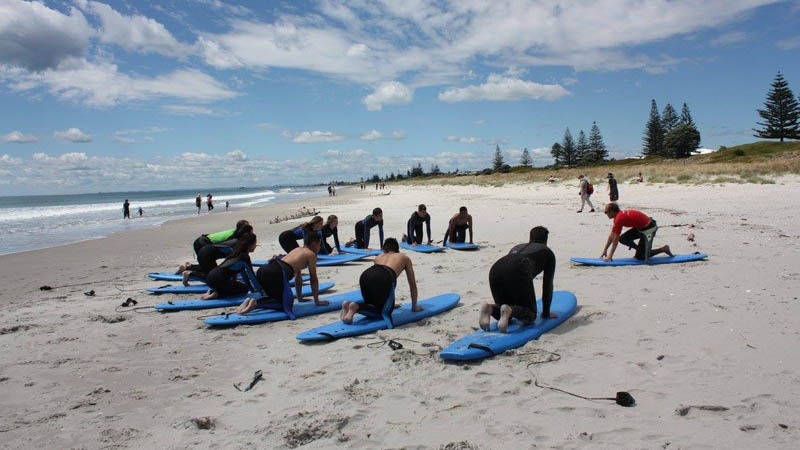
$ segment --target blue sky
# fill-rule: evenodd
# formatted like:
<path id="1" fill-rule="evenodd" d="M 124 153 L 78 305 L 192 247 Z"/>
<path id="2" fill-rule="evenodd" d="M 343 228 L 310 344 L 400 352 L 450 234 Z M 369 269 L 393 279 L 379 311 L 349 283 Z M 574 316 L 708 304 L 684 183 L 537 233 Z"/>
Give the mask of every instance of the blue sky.
<path id="1" fill-rule="evenodd" d="M 467 170 L 489 167 L 495 144 L 516 164 L 523 147 L 532 150 L 536 165 L 550 164 L 549 147 L 569 128 L 575 136 L 596 121 L 614 158 L 638 155 L 651 98 L 660 106 L 688 104 L 703 136 L 703 147 L 714 148 L 755 141 L 751 134 L 770 82 L 781 69 L 796 94 L 800 94 L 800 1 L 736 0 L 481 1 L 475 0 L 292 1 L 174 0 L 159 2 L 66 0 L 37 2 L 2 0 L 0 12 L 0 195 L 302 183 L 402 172 L 417 163 Z"/>

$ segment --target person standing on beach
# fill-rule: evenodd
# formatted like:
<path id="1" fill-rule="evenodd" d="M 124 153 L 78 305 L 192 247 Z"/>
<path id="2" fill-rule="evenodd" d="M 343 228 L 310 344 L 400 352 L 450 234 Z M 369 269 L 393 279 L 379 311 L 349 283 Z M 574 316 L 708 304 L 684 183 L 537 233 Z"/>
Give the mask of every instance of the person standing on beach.
<path id="1" fill-rule="evenodd" d="M 382 247 L 384 242 L 383 220 L 382 209 L 378 207 L 373 209 L 372 214 L 355 223 L 355 239 L 347 243 L 350 245 L 354 244 L 356 248 L 365 249 L 369 249 L 370 233 L 370 229 L 377 225 L 379 229 L 380 246 Z"/>
<path id="2" fill-rule="evenodd" d="M 580 186 L 579 191 L 579 195 L 581 199 L 581 208 L 576 212 L 580 213 L 582 212 L 585 204 L 588 203 L 590 207 L 590 212 L 595 212 L 593 205 L 590 200 L 590 197 L 593 192 L 593 189 L 585 176 L 582 174 L 578 176 Z"/>
<path id="3" fill-rule="evenodd" d="M 407 223 L 407 231 L 402 240 L 415 247 L 423 243 L 423 224 L 427 225 L 426 226 L 428 238 L 427 244 L 430 245 L 432 243 L 431 230 L 431 220 L 430 216 L 426 211 L 426 207 L 424 204 L 420 204 L 417 211 L 413 212 Z"/>
<path id="4" fill-rule="evenodd" d="M 214 208 L 212 201 L 212 194 L 208 193 L 210 194 L 207 194 L 207 206 L 208 212 L 211 212 Z"/>
<path id="5" fill-rule="evenodd" d="M 406 255 L 399 252 L 399 245 L 396 239 L 389 238 L 382 244 L 383 253 L 377 256 L 373 265 L 362 273 L 359 280 L 360 288 L 364 301 L 363 305 L 349 301 L 343 302 L 340 317 L 344 323 L 352 324 L 355 314 L 359 313 L 372 318 L 383 318 L 385 309 L 394 308 L 394 291 L 397 279 L 402 272 L 406 272 L 410 290 L 413 312 L 418 312 L 424 309 L 417 304 L 418 294 L 412 260 Z M 387 314 L 388 318 L 391 324 L 391 315 Z M 392 302 L 391 306 L 387 302 Z"/>
<path id="6" fill-rule="evenodd" d="M 196 197 L 195 202 L 197 209 L 197 214 L 200 214 L 202 205 L 202 200 L 201 195 L 199 192 Z"/>
<path id="7" fill-rule="evenodd" d="M 550 311 L 553 292 L 553 283 L 556 263 L 554 253 L 547 247 L 548 229 L 538 225 L 529 231 L 529 243 L 517 245 L 510 250 L 509 254 L 502 257 L 491 267 L 489 274 L 489 283 L 494 303 L 485 303 L 480 310 L 479 325 L 482 330 L 489 331 L 491 317 L 497 318 L 499 331 L 505 333 L 512 317 L 527 325 L 535 322 L 537 313 L 536 297 L 533 281 L 534 277 L 543 272 L 542 319 L 558 317 Z"/>
<path id="8" fill-rule="evenodd" d="M 472 217 L 468 212 L 467 207 L 463 206 L 459 208 L 459 212 L 450 219 L 443 241 L 443 245 L 446 245 L 448 241 L 455 243 L 464 243 L 466 240 L 466 231 L 469 230 L 469 243 L 473 243 L 473 221 Z"/>
<path id="9" fill-rule="evenodd" d="M 124 202 L 123 205 L 123 216 L 124 220 L 125 218 L 130 219 L 130 204 L 127 198 Z"/>
<path id="10" fill-rule="evenodd" d="M 331 254 L 335 248 L 336 252 L 341 254 L 341 249 L 338 236 L 338 217 L 335 215 L 329 215 L 320 232 L 322 239 L 321 244 L 320 253 L 325 254 Z M 333 236 L 335 247 L 331 247 L 327 242 L 327 237 Z"/>
<path id="11" fill-rule="evenodd" d="M 646 240 L 645 236 L 642 232 L 652 228 L 657 227 L 656 221 L 642 212 L 635 210 L 620 210 L 619 206 L 615 203 L 609 203 L 605 205 L 604 212 L 608 218 L 613 220 L 613 224 L 612 229 L 609 235 L 601 257 L 604 261 L 608 262 L 612 261 L 618 242 L 636 251 L 635 256 L 636 260 L 645 260 Z M 673 256 L 668 245 L 655 249 L 651 249 L 650 256 L 654 256 L 661 253 L 665 253 L 670 256 Z M 626 232 L 621 234 L 623 227 L 631 227 Z"/>
<path id="12" fill-rule="evenodd" d="M 618 190 L 617 181 L 614 177 L 612 173 L 608 173 L 607 177 L 608 181 L 609 197 L 611 202 L 616 202 L 619 198 L 619 194 Z"/>
<path id="13" fill-rule="evenodd" d="M 287 254 L 299 246 L 297 240 L 304 239 L 310 234 L 319 234 L 319 232 L 323 226 L 323 218 L 320 216 L 314 216 L 311 220 L 300 225 L 292 229 L 282 232 L 279 236 L 279 243 L 282 248 Z"/>

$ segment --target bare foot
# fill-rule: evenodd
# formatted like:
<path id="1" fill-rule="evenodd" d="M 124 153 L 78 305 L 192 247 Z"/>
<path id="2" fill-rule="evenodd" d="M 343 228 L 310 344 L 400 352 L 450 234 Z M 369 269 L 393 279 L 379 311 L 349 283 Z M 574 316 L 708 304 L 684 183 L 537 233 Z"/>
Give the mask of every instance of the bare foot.
<path id="1" fill-rule="evenodd" d="M 507 305 L 501 305 L 501 316 L 498 322 L 498 327 L 499 331 L 503 333 L 507 333 L 509 323 L 511 316 L 512 308 Z"/>
<path id="2" fill-rule="evenodd" d="M 219 296 L 218 295 L 215 291 L 209 291 L 201 297 L 201 300 L 210 300 L 215 299 Z"/>
<path id="3" fill-rule="evenodd" d="M 256 308 L 257 304 L 257 300 L 250 298 L 249 298 L 235 311 L 239 314 L 245 314 L 251 311 Z"/>
<path id="4" fill-rule="evenodd" d="M 340 313 L 340 320 L 344 320 L 344 318 L 348 309 L 350 302 L 347 301 L 342 303 L 342 307 Z"/>
<path id="5" fill-rule="evenodd" d="M 358 310 L 358 304 L 352 301 L 348 307 L 347 311 L 342 319 L 343 322 L 347 324 L 352 324 L 355 315 Z"/>
<path id="6" fill-rule="evenodd" d="M 190 273 L 188 270 L 184 270 L 182 274 L 182 282 L 184 286 L 189 286 L 189 281 Z"/>
<path id="7" fill-rule="evenodd" d="M 485 331 L 489 331 L 490 325 L 492 305 L 487 303 L 481 306 L 480 312 L 479 325 L 481 329 Z"/>

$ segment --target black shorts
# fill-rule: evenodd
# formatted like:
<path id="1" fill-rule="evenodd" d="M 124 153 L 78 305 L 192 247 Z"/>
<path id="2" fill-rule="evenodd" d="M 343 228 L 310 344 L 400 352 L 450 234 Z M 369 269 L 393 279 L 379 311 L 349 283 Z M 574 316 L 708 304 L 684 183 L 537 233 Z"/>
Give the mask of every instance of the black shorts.
<path id="1" fill-rule="evenodd" d="M 450 237 L 450 242 L 457 243 L 464 243 L 466 240 L 466 232 L 469 227 L 466 223 L 463 225 L 456 225 L 453 227 L 454 231 L 453 233 L 454 235 Z"/>
<path id="2" fill-rule="evenodd" d="M 256 273 L 256 278 L 270 300 L 281 302 L 284 290 L 284 274 L 285 272 L 287 281 L 294 277 L 294 271 L 292 267 L 283 261 L 275 260 L 268 264 L 261 266 Z"/>
<path id="3" fill-rule="evenodd" d="M 356 248 L 365 248 L 365 231 L 363 222 L 360 221 L 355 224 L 355 228 Z"/>
<path id="4" fill-rule="evenodd" d="M 489 278 L 490 289 L 495 303 L 492 314 L 495 318 L 499 319 L 500 305 L 508 305 L 512 307 L 512 316 L 526 323 L 534 321 L 536 316 L 537 306 L 532 274 L 524 259 L 518 255 L 505 255 L 497 261 L 490 269 Z"/>
<path id="5" fill-rule="evenodd" d="M 364 301 L 363 305 L 359 308 L 359 312 L 365 312 L 380 315 L 385 307 L 394 287 L 396 279 L 396 275 L 393 269 L 388 266 L 376 264 L 368 268 L 361 274 L 359 282 L 361 291 Z"/>
<path id="6" fill-rule="evenodd" d="M 299 244 L 297 242 L 297 237 L 293 230 L 288 230 L 283 232 L 279 236 L 279 242 L 281 247 L 287 254 L 294 249 L 299 247 Z"/>
<path id="7" fill-rule="evenodd" d="M 207 277 L 207 285 L 218 294 L 218 298 L 226 298 L 244 295 L 249 291 L 249 287 L 244 283 L 236 281 L 237 274 L 220 267 L 217 267 L 210 271 Z"/>
<path id="8" fill-rule="evenodd" d="M 199 255 L 200 250 L 207 245 L 211 244 L 210 240 L 208 239 L 206 235 L 202 235 L 195 240 L 193 244 L 193 248 L 196 255 Z"/>

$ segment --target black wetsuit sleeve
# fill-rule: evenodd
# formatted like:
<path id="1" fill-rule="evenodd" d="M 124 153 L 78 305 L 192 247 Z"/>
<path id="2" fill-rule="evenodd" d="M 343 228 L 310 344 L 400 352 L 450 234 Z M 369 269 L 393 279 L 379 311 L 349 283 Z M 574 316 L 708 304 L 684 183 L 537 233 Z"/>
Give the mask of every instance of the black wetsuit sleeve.
<path id="1" fill-rule="evenodd" d="M 545 261 L 543 278 L 542 313 L 542 317 L 548 317 L 550 313 L 550 308 L 552 301 L 554 277 L 556 262 L 555 257 L 552 251 L 548 249 L 547 253 L 547 260 Z"/>
<path id="2" fill-rule="evenodd" d="M 372 222 L 368 219 L 372 218 L 368 216 L 368 218 L 363 219 L 364 239 L 364 248 L 369 248 L 370 232 L 370 222 Z"/>
<path id="3" fill-rule="evenodd" d="M 258 292 L 265 296 L 263 289 L 258 281 L 252 267 L 248 257 L 244 262 L 244 272 L 245 278 L 248 282 L 251 292 Z"/>
<path id="4" fill-rule="evenodd" d="M 426 221 L 426 227 L 427 231 L 428 241 L 432 241 L 431 232 L 431 219 L 429 214 L 426 214 L 425 223 Z"/>
<path id="5" fill-rule="evenodd" d="M 341 253 L 341 250 L 338 235 L 338 227 L 332 230 L 332 234 L 334 239 L 335 246 L 337 250 L 337 252 Z"/>
<path id="6" fill-rule="evenodd" d="M 378 225 L 379 230 L 380 248 L 382 248 L 383 247 L 384 239 L 383 222 L 379 222 Z"/>

